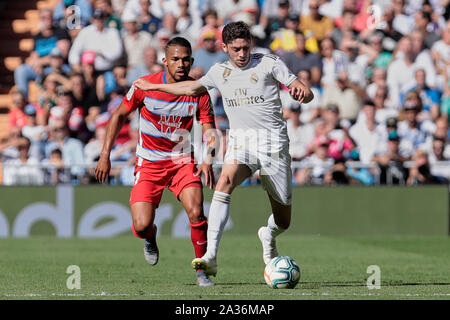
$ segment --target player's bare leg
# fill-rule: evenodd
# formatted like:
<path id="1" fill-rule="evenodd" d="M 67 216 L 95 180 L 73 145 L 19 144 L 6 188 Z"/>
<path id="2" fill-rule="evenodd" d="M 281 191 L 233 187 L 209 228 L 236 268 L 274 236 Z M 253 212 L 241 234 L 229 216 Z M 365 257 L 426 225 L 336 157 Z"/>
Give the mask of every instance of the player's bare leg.
<path id="1" fill-rule="evenodd" d="M 151 265 L 156 265 L 159 259 L 159 250 L 156 241 L 157 227 L 153 224 L 155 215 L 156 205 L 152 203 L 148 202 L 136 202 L 131 205 L 132 218 L 133 222 L 133 232 L 135 236 L 144 239 L 144 256 L 147 262 Z"/>
<path id="2" fill-rule="evenodd" d="M 250 169 L 244 164 L 233 162 L 235 163 L 225 163 L 222 168 L 222 173 L 217 183 L 211 204 L 209 218 L 208 235 L 208 244 L 206 253 L 203 257 L 194 259 L 192 263 L 194 268 L 198 270 L 200 269 L 204 270 L 207 274 L 216 276 L 217 270 L 217 253 L 220 240 L 225 226 L 229 216 L 229 209 L 232 191 L 247 178 L 251 175 Z"/>
<path id="3" fill-rule="evenodd" d="M 207 232 L 208 226 L 206 218 L 203 211 L 203 195 L 202 188 L 198 186 L 194 186 L 183 189 L 179 196 L 179 198 L 185 209 L 188 215 L 191 228 L 191 240 L 193 244 L 196 258 L 202 257 L 206 253 L 207 237 Z M 200 269 L 196 271 L 197 283 L 200 286 L 213 286 L 214 284 L 209 278 L 205 271 L 205 270 Z"/>
<path id="4" fill-rule="evenodd" d="M 269 217 L 267 226 L 264 226 L 259 229 L 258 234 L 262 244 L 263 250 L 263 259 L 265 264 L 269 263 L 271 259 L 278 256 L 275 238 L 289 227 L 291 219 L 291 205 L 284 205 L 278 202 L 269 194 L 269 197 L 272 209 L 273 214 Z"/>

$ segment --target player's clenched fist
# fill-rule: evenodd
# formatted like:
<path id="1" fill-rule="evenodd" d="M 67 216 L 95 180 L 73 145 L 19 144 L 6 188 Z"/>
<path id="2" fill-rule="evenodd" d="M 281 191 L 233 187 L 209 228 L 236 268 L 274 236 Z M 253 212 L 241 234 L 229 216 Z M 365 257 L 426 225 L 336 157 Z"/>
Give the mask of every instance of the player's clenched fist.
<path id="1" fill-rule="evenodd" d="M 301 88 L 299 87 L 295 87 L 294 85 L 289 91 L 290 94 L 292 98 L 296 100 L 300 103 L 302 103 L 306 96 L 306 95 L 305 91 Z"/>

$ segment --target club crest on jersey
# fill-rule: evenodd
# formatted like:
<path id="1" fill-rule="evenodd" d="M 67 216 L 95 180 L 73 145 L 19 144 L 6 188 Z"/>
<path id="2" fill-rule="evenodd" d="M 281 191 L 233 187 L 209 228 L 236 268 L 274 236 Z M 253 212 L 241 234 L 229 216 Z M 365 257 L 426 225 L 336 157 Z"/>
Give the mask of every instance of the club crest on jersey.
<path id="1" fill-rule="evenodd" d="M 182 124 L 181 120 L 181 116 L 167 115 L 160 115 L 160 119 L 158 123 L 160 127 L 161 132 L 166 133 L 174 133 Z"/>
<path id="2" fill-rule="evenodd" d="M 227 81 L 227 79 L 230 75 L 231 73 L 231 69 L 225 68 L 222 76 L 223 76 L 224 81 Z"/>
<path id="3" fill-rule="evenodd" d="M 194 105 L 190 104 L 188 108 L 188 114 L 189 116 L 193 116 L 194 114 L 194 109 L 195 109 Z"/>
<path id="4" fill-rule="evenodd" d="M 258 82 L 259 78 L 256 73 L 252 73 L 250 76 L 250 81 L 255 84 Z"/>

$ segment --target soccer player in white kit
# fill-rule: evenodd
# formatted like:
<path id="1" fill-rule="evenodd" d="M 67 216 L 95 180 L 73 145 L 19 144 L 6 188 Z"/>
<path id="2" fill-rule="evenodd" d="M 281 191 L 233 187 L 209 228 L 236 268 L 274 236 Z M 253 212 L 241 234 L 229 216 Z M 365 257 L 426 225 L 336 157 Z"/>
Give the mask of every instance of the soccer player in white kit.
<path id="1" fill-rule="evenodd" d="M 229 56 L 229 61 L 217 63 L 199 80 L 178 82 L 171 84 L 153 84 L 141 79 L 135 80 L 134 85 L 142 90 L 157 90 L 177 95 L 198 95 L 215 87 L 221 92 L 224 108 L 230 122 L 229 141 L 222 171 L 217 183 L 210 208 L 209 221 L 207 236 L 208 240 L 207 251 L 203 257 L 194 259 L 192 263 L 194 268 L 205 270 L 206 274 L 215 276 L 217 272 L 217 252 L 222 233 L 229 216 L 229 209 L 232 191 L 256 171 L 260 171 L 262 186 L 266 190 L 270 200 L 272 213 L 269 217 L 267 225 L 260 228 L 258 233 L 263 249 L 263 259 L 266 264 L 278 255 L 275 238 L 289 227 L 291 218 L 292 175 L 286 122 L 283 118 L 280 97 L 280 83 L 289 88 L 290 95 L 299 102 L 308 103 L 313 99 L 313 94 L 287 67 L 279 57 L 271 54 L 251 54 L 251 34 L 248 26 L 240 21 L 227 24 L 222 31 L 223 49 Z"/>

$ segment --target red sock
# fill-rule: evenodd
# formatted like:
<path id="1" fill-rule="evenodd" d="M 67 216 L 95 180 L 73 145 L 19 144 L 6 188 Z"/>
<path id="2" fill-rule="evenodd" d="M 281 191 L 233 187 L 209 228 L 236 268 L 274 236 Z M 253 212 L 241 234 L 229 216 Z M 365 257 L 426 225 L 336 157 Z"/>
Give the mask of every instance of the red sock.
<path id="1" fill-rule="evenodd" d="M 207 220 L 203 220 L 203 221 L 196 223 L 190 223 L 191 229 L 191 240 L 193 244 L 196 258 L 200 258 L 201 257 L 206 253 L 207 245 L 207 229 L 208 227 Z"/>
<path id="2" fill-rule="evenodd" d="M 136 231 L 133 223 L 132 227 L 132 231 L 135 236 L 142 239 L 150 239 L 153 233 L 154 227 L 148 229 L 144 235 L 139 235 Z"/>

